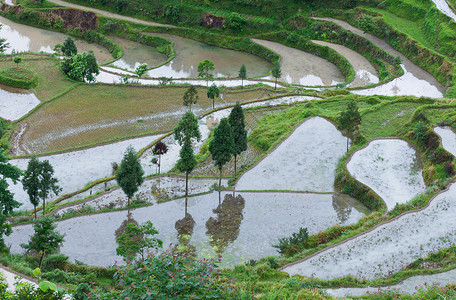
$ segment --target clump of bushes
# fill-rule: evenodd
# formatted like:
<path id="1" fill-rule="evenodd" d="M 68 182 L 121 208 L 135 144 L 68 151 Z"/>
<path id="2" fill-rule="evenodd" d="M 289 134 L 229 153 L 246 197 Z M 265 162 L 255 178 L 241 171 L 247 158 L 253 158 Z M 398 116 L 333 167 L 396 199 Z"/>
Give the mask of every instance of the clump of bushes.
<path id="1" fill-rule="evenodd" d="M 278 244 L 273 245 L 274 248 L 277 248 L 279 253 L 283 255 L 289 256 L 296 253 L 301 252 L 305 247 L 304 243 L 309 239 L 308 231 L 307 228 L 303 228 L 301 227 L 298 232 L 292 233 L 292 235 L 288 237 L 284 237 L 279 239 Z"/>

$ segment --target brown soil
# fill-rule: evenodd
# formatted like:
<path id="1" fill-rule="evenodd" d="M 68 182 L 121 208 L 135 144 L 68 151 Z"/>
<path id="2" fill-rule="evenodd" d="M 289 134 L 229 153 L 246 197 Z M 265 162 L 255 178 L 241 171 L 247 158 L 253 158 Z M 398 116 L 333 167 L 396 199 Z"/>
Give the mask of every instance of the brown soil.
<path id="1" fill-rule="evenodd" d="M 48 13 L 47 12 L 47 17 L 54 22 L 59 17 L 63 22 L 63 26 L 66 28 L 78 28 L 83 31 L 94 30 L 98 27 L 97 17 L 95 13 L 91 12 L 74 9 L 70 8 L 71 9 L 55 9 Z"/>
<path id="2" fill-rule="evenodd" d="M 220 17 L 207 13 L 203 15 L 202 18 L 200 25 L 204 27 L 211 28 L 215 28 L 222 29 L 224 24 L 225 24 L 225 17 Z"/>

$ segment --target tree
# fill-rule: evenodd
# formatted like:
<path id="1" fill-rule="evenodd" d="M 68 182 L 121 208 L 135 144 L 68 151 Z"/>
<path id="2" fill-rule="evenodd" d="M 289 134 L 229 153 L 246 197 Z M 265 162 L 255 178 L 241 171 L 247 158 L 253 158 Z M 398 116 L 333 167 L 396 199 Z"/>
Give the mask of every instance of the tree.
<path id="1" fill-rule="evenodd" d="M 32 157 L 28 163 L 27 169 L 22 180 L 23 188 L 27 193 L 30 201 L 34 207 L 35 220 L 37 218 L 36 211 L 36 207 L 39 205 L 40 199 L 39 195 L 40 191 L 40 183 L 41 163 L 36 157 Z"/>
<path id="2" fill-rule="evenodd" d="M 16 63 L 16 67 L 22 62 L 22 58 L 19 56 L 15 56 L 13 59 L 14 63 Z"/>
<path id="3" fill-rule="evenodd" d="M 141 166 L 138 158 L 134 149 L 130 145 L 125 152 L 119 168 L 115 176 L 117 182 L 127 196 L 128 200 L 128 205 L 130 205 L 130 200 L 133 196 L 138 190 L 139 186 L 144 182 L 144 172 Z"/>
<path id="4" fill-rule="evenodd" d="M 234 141 L 234 150 L 233 154 L 235 159 L 235 172 L 234 176 L 236 177 L 237 160 L 237 156 L 247 149 L 247 131 L 245 128 L 244 113 L 242 108 L 240 104 L 236 103 L 231 112 L 229 116 L 229 121 Z"/>
<path id="5" fill-rule="evenodd" d="M 276 89 L 277 81 L 282 75 L 280 63 L 281 62 L 277 61 L 273 64 L 273 67 L 271 71 L 272 75 L 275 79 L 275 91 Z"/>
<path id="6" fill-rule="evenodd" d="M 186 140 L 191 143 L 191 139 L 195 139 L 199 141 L 201 138 L 201 134 L 198 125 L 198 121 L 195 115 L 191 111 L 187 111 L 182 118 L 178 125 L 174 129 L 174 136 L 176 140 L 182 146 Z"/>
<path id="7" fill-rule="evenodd" d="M 139 226 L 133 223 L 127 224 L 126 231 L 120 236 L 116 240 L 119 246 L 116 250 L 117 255 L 123 256 L 126 261 L 131 261 L 135 258 L 137 254 L 141 254 L 142 261 L 145 259 L 144 252 L 147 248 L 157 249 L 161 248 L 163 243 L 159 238 L 150 237 L 159 233 L 154 227 L 151 221 L 147 221 Z M 141 238 L 137 239 L 139 235 Z"/>
<path id="8" fill-rule="evenodd" d="M 338 120 L 339 123 L 338 128 L 340 130 L 345 130 L 347 133 L 347 150 L 348 152 L 349 141 L 349 137 L 353 138 L 353 135 L 356 129 L 357 129 L 361 122 L 361 117 L 356 103 L 353 99 L 348 103 L 346 111 L 341 111 Z"/>
<path id="9" fill-rule="evenodd" d="M 214 132 L 214 136 L 213 140 L 209 143 L 209 150 L 216 166 L 218 167 L 220 173 L 219 184 L 219 188 L 221 187 L 221 183 L 222 171 L 223 165 L 230 161 L 232 156 L 235 151 L 234 141 L 230 124 L 227 118 L 223 118 L 215 129 Z"/>
<path id="10" fill-rule="evenodd" d="M 213 62 L 206 59 L 202 62 L 200 62 L 197 69 L 198 73 L 198 77 L 205 79 L 208 87 L 208 82 L 209 80 L 213 80 L 214 76 L 214 75 L 209 72 L 213 71 L 215 69 L 214 64 Z"/>
<path id="11" fill-rule="evenodd" d="M 64 236 L 55 230 L 56 226 L 50 217 L 43 217 L 36 222 L 33 227 L 35 232 L 30 238 L 29 244 L 21 244 L 21 247 L 29 251 L 34 250 L 41 255 L 40 257 L 39 268 L 41 268 L 42 262 L 45 255 L 54 253 L 60 246 L 64 241 Z"/>
<path id="12" fill-rule="evenodd" d="M 214 83 L 208 88 L 207 93 L 207 97 L 213 100 L 213 108 L 215 108 L 215 97 L 219 97 L 220 95 L 220 90 Z"/>
<path id="13" fill-rule="evenodd" d="M 238 77 L 241 78 L 242 84 L 242 89 L 243 87 L 243 80 L 247 78 L 247 72 L 245 64 L 243 64 L 240 69 Z"/>
<path id="14" fill-rule="evenodd" d="M 14 200 L 14 194 L 8 190 L 8 184 L 7 179 L 10 179 L 15 185 L 22 173 L 17 167 L 15 167 L 8 163 L 9 158 L 4 155 L 0 148 L 0 253 L 6 250 L 4 235 L 9 236 L 12 232 L 10 223 L 7 220 L 7 216 L 11 214 L 14 209 L 19 207 L 22 204 Z"/>
<path id="15" fill-rule="evenodd" d="M 240 13 L 232 12 L 228 17 L 226 21 L 227 21 L 227 24 L 233 31 L 238 32 L 242 32 L 244 28 L 246 23 L 246 19 L 239 14 Z"/>
<path id="16" fill-rule="evenodd" d="M 61 46 L 61 50 L 64 56 L 69 57 L 76 55 L 78 52 L 78 50 L 75 44 L 73 39 L 70 37 L 68 37 L 64 42 L 62 48 Z"/>
<path id="17" fill-rule="evenodd" d="M 26 191 L 29 196 L 30 202 L 34 205 L 35 215 L 36 219 L 36 207 L 39 203 L 39 199 L 42 199 L 43 203 L 43 216 L 45 213 L 45 202 L 51 192 L 54 192 L 57 196 L 62 189 L 58 186 L 58 180 L 54 176 L 54 170 L 52 166 L 48 160 L 41 162 L 34 156 L 29 162 L 26 171 L 22 180 L 24 190 Z"/>
<path id="18" fill-rule="evenodd" d="M 194 154 L 192 146 L 192 140 L 195 139 L 199 141 L 201 138 L 201 134 L 199 130 L 197 118 L 191 111 L 187 111 L 179 123 L 174 130 L 174 136 L 176 140 L 182 147 L 180 151 L 180 158 L 176 165 L 177 169 L 181 172 L 185 172 L 186 176 L 186 190 L 185 195 L 188 196 L 188 174 L 192 172 L 197 163 Z"/>
<path id="19" fill-rule="evenodd" d="M 148 64 L 144 63 L 142 64 L 136 68 L 135 73 L 139 76 L 137 77 L 141 77 L 147 70 L 147 65 Z"/>
<path id="20" fill-rule="evenodd" d="M 84 53 L 79 53 L 71 57 L 64 59 L 61 63 L 61 67 L 62 71 L 72 79 L 78 81 L 85 81 L 91 82 L 95 80 L 95 75 L 99 75 L 99 68 L 95 57 L 92 51 L 89 51 L 89 53 L 83 52 Z"/>
<path id="21" fill-rule="evenodd" d="M 0 54 L 3 54 L 8 47 L 10 46 L 6 39 L 4 38 L 0 38 Z M 1 30 L 2 26 L 0 23 L 0 28 Z"/>
<path id="22" fill-rule="evenodd" d="M 183 105 L 189 107 L 190 112 L 192 104 L 196 104 L 199 99 L 198 92 L 195 86 L 190 86 L 186 91 L 183 96 Z"/>
<path id="23" fill-rule="evenodd" d="M 158 155 L 159 158 L 157 163 L 158 167 L 158 173 L 160 174 L 161 159 L 161 155 L 167 154 L 168 148 L 165 143 L 161 142 L 163 141 L 158 141 L 155 145 L 152 151 L 154 155 Z"/>

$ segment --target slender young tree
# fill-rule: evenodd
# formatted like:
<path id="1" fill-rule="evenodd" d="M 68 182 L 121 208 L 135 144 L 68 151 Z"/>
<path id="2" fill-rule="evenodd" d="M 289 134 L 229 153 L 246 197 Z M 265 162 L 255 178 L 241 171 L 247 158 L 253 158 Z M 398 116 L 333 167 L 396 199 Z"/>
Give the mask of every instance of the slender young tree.
<path id="1" fill-rule="evenodd" d="M 58 179 L 54 177 L 54 170 L 52 166 L 47 159 L 41 163 L 40 178 L 40 188 L 39 195 L 43 202 L 43 215 L 45 214 L 45 210 L 46 200 L 49 196 L 52 191 L 57 195 L 58 195 L 62 189 L 60 187 L 57 183 L 58 183 Z"/>
<path id="2" fill-rule="evenodd" d="M 57 225 L 55 225 L 50 217 L 43 217 L 36 222 L 33 227 L 35 232 L 30 238 L 29 244 L 21 244 L 21 247 L 29 251 L 34 250 L 41 255 L 40 257 L 39 266 L 41 269 L 43 259 L 46 254 L 51 254 L 55 252 L 60 246 L 64 241 L 64 236 L 55 230 Z"/>
<path id="3" fill-rule="evenodd" d="M 230 124 L 227 118 L 223 118 L 215 129 L 214 132 L 214 136 L 213 140 L 209 143 L 209 150 L 216 166 L 218 167 L 220 173 L 219 182 L 219 188 L 221 188 L 221 183 L 222 171 L 223 165 L 230 161 L 232 156 L 235 151 L 234 141 Z"/>
<path id="4" fill-rule="evenodd" d="M 117 182 L 127 196 L 128 200 L 128 205 L 130 205 L 130 200 L 133 196 L 138 190 L 139 186 L 143 183 L 144 179 L 144 172 L 141 166 L 138 158 L 134 149 L 130 145 L 126 150 L 118 170 L 117 171 L 115 176 Z"/>
<path id="5" fill-rule="evenodd" d="M 184 142 L 187 141 L 191 142 L 192 139 L 201 140 L 201 134 L 198 125 L 198 121 L 195 115 L 191 111 L 187 111 L 182 118 L 178 125 L 174 129 L 174 136 L 179 145 L 183 145 Z"/>
<path id="6" fill-rule="evenodd" d="M 209 73 L 215 69 L 214 64 L 212 61 L 206 59 L 202 62 L 200 62 L 197 69 L 198 73 L 198 77 L 205 79 L 208 87 L 208 82 L 209 80 L 213 80 L 214 76 L 212 73 Z"/>
<path id="7" fill-rule="evenodd" d="M 196 104 L 197 103 L 199 99 L 198 92 L 195 86 L 190 86 L 186 91 L 183 96 L 183 105 L 189 108 L 190 112 L 191 110 L 191 108 L 192 104 Z"/>
<path id="8" fill-rule="evenodd" d="M 282 73 L 280 63 L 281 62 L 277 61 L 273 64 L 273 67 L 271 71 L 272 75 L 275 79 L 275 91 L 276 89 L 277 81 L 282 75 Z"/>
<path id="9" fill-rule="evenodd" d="M 158 155 L 159 158 L 157 163 L 158 167 L 158 172 L 160 175 L 161 157 L 161 156 L 167 153 L 168 149 L 167 145 L 161 141 L 158 141 L 155 145 L 153 149 L 153 153 L 154 155 Z"/>
<path id="10" fill-rule="evenodd" d="M 182 147 L 180 151 L 180 158 L 178 161 L 176 166 L 179 171 L 185 172 L 186 176 L 186 190 L 185 195 L 188 196 L 188 176 L 193 170 L 197 163 L 194 154 L 192 146 L 192 140 L 195 139 L 199 141 L 201 138 L 201 134 L 198 127 L 198 122 L 196 117 L 191 111 L 187 111 L 179 123 L 174 130 L 174 136 L 176 140 Z"/>
<path id="11" fill-rule="evenodd" d="M 240 69 L 238 77 L 241 78 L 242 86 L 242 90 L 243 88 L 243 80 L 247 78 L 247 72 L 245 64 L 243 64 Z"/>
<path id="12" fill-rule="evenodd" d="M 215 107 L 215 97 L 219 97 L 220 95 L 220 91 L 219 87 L 216 86 L 215 83 L 208 88 L 207 93 L 207 97 L 211 99 L 212 99 L 213 103 L 213 110 Z"/>
<path id="13" fill-rule="evenodd" d="M 349 138 L 353 138 L 354 133 L 355 131 L 361 123 L 361 116 L 358 110 L 358 108 L 356 102 L 352 100 L 348 104 L 346 110 L 341 112 L 338 119 L 339 124 L 338 127 L 339 130 L 345 130 L 347 133 L 347 150 L 348 152 L 349 144 Z"/>
<path id="14" fill-rule="evenodd" d="M 23 189 L 27 192 L 30 201 L 34 208 L 35 220 L 37 217 L 37 213 L 36 208 L 40 202 L 39 192 L 40 194 L 41 170 L 41 163 L 36 157 L 32 157 L 28 163 L 27 169 L 22 179 Z"/>
<path id="15" fill-rule="evenodd" d="M 235 159 L 235 172 L 234 176 L 236 177 L 237 165 L 237 156 L 247 149 L 247 131 L 245 128 L 245 119 L 243 110 L 241 106 L 238 101 L 234 107 L 231 112 L 229 116 L 229 121 L 234 141 L 234 150 L 233 154 Z"/>

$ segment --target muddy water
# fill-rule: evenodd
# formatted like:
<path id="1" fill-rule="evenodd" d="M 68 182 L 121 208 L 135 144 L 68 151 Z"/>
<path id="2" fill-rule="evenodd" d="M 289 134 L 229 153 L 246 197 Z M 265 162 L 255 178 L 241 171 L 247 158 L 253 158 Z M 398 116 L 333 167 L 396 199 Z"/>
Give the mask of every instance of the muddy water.
<path id="1" fill-rule="evenodd" d="M 17 89 L 2 85 L 0 85 L 0 117 L 9 120 L 13 121 L 18 119 L 27 113 L 40 103 L 40 101 L 32 91 L 30 90 Z"/>
<path id="2" fill-rule="evenodd" d="M 11 54 L 13 50 L 16 52 L 23 52 L 27 51 L 52 53 L 56 44 L 63 44 L 64 41 L 68 36 L 64 34 L 56 32 L 41 29 L 13 22 L 3 17 L 0 17 L 0 23 L 4 25 L 0 30 L 0 36 L 6 39 L 10 46 L 6 51 L 7 54 Z M 78 49 L 78 52 L 82 52 L 92 50 L 100 63 L 111 61 L 113 58 L 107 49 L 97 44 L 90 44 L 82 40 L 75 40 L 75 43 Z"/>
<path id="3" fill-rule="evenodd" d="M 174 49 L 176 56 L 171 62 L 161 67 L 147 72 L 148 76 L 156 78 L 161 77 L 186 78 L 197 78 L 198 73 L 197 69 L 199 62 L 203 61 L 207 59 L 214 63 L 215 69 L 213 73 L 215 77 L 238 77 L 239 70 L 242 64 L 246 64 L 247 74 L 248 78 L 265 74 L 271 70 L 272 66 L 268 61 L 257 56 L 240 51 L 231 50 L 205 44 L 189 39 L 167 34 L 147 33 L 155 36 L 159 36 L 174 42 Z"/>
<path id="4" fill-rule="evenodd" d="M 221 194 L 215 193 L 188 198 L 187 209 L 184 198 L 130 211 L 130 215 L 124 211 L 84 216 L 58 222 L 57 230 L 67 235 L 60 252 L 69 256 L 72 261 L 76 259 L 91 265 L 110 266 L 116 261 L 123 261 L 115 253 L 116 244 L 115 239 L 116 230 L 120 228 L 123 222 L 133 220 L 140 223 L 150 220 L 160 233 L 158 237 L 164 241 L 163 245 L 186 243 L 195 250 L 199 257 L 215 257 L 220 253 L 223 257 L 223 266 L 231 265 L 251 259 L 257 259 L 264 256 L 278 254 L 271 245 L 281 237 L 287 236 L 303 227 L 307 227 L 312 234 L 336 224 L 348 224 L 356 222 L 365 215 L 366 209 L 357 201 L 351 198 L 335 196 L 331 194 L 237 193 L 235 199 L 230 192 Z M 12 245 L 11 252 L 23 252 L 19 245 L 27 241 L 33 230 L 31 225 L 14 227 L 12 235 L 6 239 L 6 244 Z M 182 237 L 185 233 L 190 239 L 185 241 Z"/>
<path id="5" fill-rule="evenodd" d="M 133 71 L 142 64 L 146 63 L 149 68 L 159 65 L 167 60 L 167 56 L 157 51 L 155 48 L 143 45 L 142 44 L 125 39 L 114 36 L 109 36 L 109 40 L 110 39 L 122 48 L 123 52 L 123 57 L 110 64 L 113 66 L 131 71 Z"/>
<path id="6" fill-rule="evenodd" d="M 319 41 L 313 40 L 314 43 L 331 48 L 336 51 L 340 54 L 345 57 L 352 66 L 355 72 L 354 80 L 347 86 L 352 87 L 357 87 L 364 86 L 370 84 L 374 84 L 379 82 L 378 73 L 374 67 L 365 57 L 358 53 L 344 46 L 336 44 L 323 41 Z"/>
<path id="7" fill-rule="evenodd" d="M 354 153 L 347 165 L 347 169 L 353 177 L 372 189 L 385 201 L 388 210 L 392 210 L 397 203 L 402 204 L 407 202 L 417 195 L 425 191 L 426 187 L 422 174 L 422 163 L 418 153 L 409 143 L 403 140 L 387 139 L 382 140 L 375 140 L 369 143 L 368 146 Z"/>
<path id="8" fill-rule="evenodd" d="M 391 95 L 405 95 L 424 96 L 437 97 L 442 97 L 445 91 L 445 87 L 440 83 L 428 72 L 422 69 L 412 62 L 401 53 L 392 47 L 384 41 L 353 26 L 344 21 L 331 18 L 314 18 L 336 23 L 338 25 L 348 30 L 369 40 L 377 46 L 394 56 L 401 56 L 403 63 L 403 68 L 405 68 L 406 72 L 410 74 L 407 78 L 403 79 L 402 85 L 398 88 L 397 84 L 403 76 L 397 79 L 396 78 L 396 83 L 389 84 L 386 90 L 371 90 L 368 94 Z M 402 93 L 398 93 L 397 90 L 406 90 Z M 360 94 L 365 94 L 367 93 L 362 90 L 361 89 Z M 427 92 L 428 88 L 432 90 L 431 93 Z M 414 92 L 417 88 L 420 92 Z"/>
<path id="9" fill-rule="evenodd" d="M 336 128 L 333 124 L 323 118 L 315 117 L 306 121 L 301 125 L 281 144 L 255 167 L 244 174 L 239 180 L 236 185 L 236 189 L 241 190 L 287 190 L 321 192 L 332 192 L 334 189 L 334 184 L 335 172 L 339 157 L 343 156 L 346 150 L 346 139 Z"/>
<path id="10" fill-rule="evenodd" d="M 282 44 L 264 40 L 254 39 L 251 40 L 270 49 L 277 53 L 281 56 L 281 64 L 282 76 L 279 80 L 292 84 L 297 84 L 309 86 L 329 86 L 344 82 L 345 78 L 337 67 L 337 66 L 324 59 L 303 51 L 282 45 Z M 272 77 L 270 76 L 266 78 L 272 79 Z"/>

